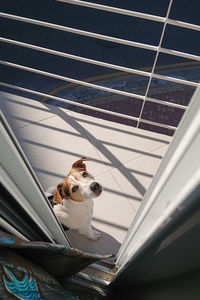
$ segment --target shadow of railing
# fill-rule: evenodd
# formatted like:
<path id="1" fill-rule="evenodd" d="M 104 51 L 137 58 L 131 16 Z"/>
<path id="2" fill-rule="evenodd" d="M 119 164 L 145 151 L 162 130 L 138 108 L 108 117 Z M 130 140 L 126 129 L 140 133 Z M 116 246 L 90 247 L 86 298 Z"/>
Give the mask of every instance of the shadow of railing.
<path id="1" fill-rule="evenodd" d="M 36 124 L 34 125 L 38 126 L 52 130 L 75 136 L 81 138 L 87 138 L 87 136 L 80 135 L 80 134 L 63 129 L 57 128 L 53 126 L 47 125 L 43 123 L 33 121 L 23 118 L 12 115 L 11 116 L 12 118 L 17 120 L 19 121 L 26 122 L 32 124 Z M 161 159 L 162 159 L 162 156 L 149 152 L 149 153 L 147 152 L 132 148 L 124 146 L 124 144 L 122 147 L 122 145 L 109 142 L 98 139 L 98 141 L 102 143 L 103 144 L 125 150 L 137 153 L 141 155 L 149 156 L 154 158 Z M 113 164 L 108 164 L 108 163 L 106 164 L 111 165 Z"/>
<path id="2" fill-rule="evenodd" d="M 161 160 L 162 156 L 156 154 L 151 152 L 150 153 L 139 149 L 135 149 L 125 145 L 126 146 L 121 145 L 116 142 L 112 142 L 108 140 L 99 139 L 86 128 L 81 122 L 87 123 L 110 130 L 110 132 L 118 131 L 121 133 L 127 134 L 127 139 L 131 136 L 135 136 L 140 138 L 154 141 L 162 143 L 161 147 L 162 147 L 169 143 L 159 138 L 152 138 L 143 134 L 127 131 L 125 129 L 115 128 L 113 126 L 105 125 L 79 118 L 72 116 L 65 110 L 61 109 L 61 108 L 40 103 L 39 107 L 35 106 L 31 103 L 22 103 L 19 101 L 10 99 L 7 101 L 34 109 L 34 113 L 40 110 L 42 111 L 49 112 L 49 117 L 41 120 L 29 120 L 24 114 L 15 115 L 12 109 L 10 110 L 12 118 L 27 123 L 27 124 L 22 127 L 34 124 L 36 131 L 42 128 L 47 129 L 47 134 L 52 131 L 65 134 L 68 139 L 71 135 L 77 138 L 77 147 L 78 145 L 79 139 L 85 139 L 89 141 L 106 160 L 101 159 L 101 155 L 90 158 L 99 165 L 105 165 L 110 168 L 118 168 L 118 170 L 131 185 L 136 189 L 138 193 L 136 196 L 125 193 L 120 189 L 116 190 L 110 186 L 103 189 L 107 192 L 113 194 L 113 198 L 117 195 L 119 195 L 130 200 L 141 202 L 146 191 L 146 190 L 142 183 L 137 179 L 135 175 L 140 175 L 144 177 L 152 178 L 153 174 L 143 172 L 139 170 L 135 170 L 124 166 L 118 157 L 110 150 L 105 146 L 113 147 L 137 153 L 136 158 L 142 156 L 146 156 Z M 41 147 L 56 152 L 78 157 L 82 157 L 86 155 L 85 151 L 79 147 L 71 148 L 70 151 L 65 148 L 62 149 L 50 140 L 48 144 L 39 139 L 39 143 L 35 138 L 31 139 L 31 136 L 27 135 L 24 136 L 20 134 L 20 127 L 14 131 L 22 146 L 25 144 L 36 146 L 36 151 L 40 151 Z M 99 241 L 97 241 L 98 245 L 95 243 L 94 252 L 97 247 L 105 252 L 106 248 L 118 251 L 120 244 L 116 239 L 107 233 L 103 232 L 103 238 Z M 66 176 L 66 174 L 57 173 L 49 169 L 44 169 L 37 164 L 32 166 L 35 171 L 40 178 L 43 174 L 54 177 L 53 181 L 58 179 L 59 181 L 54 183 L 56 184 Z M 118 230 L 122 236 L 126 234 L 128 227 L 118 224 L 112 223 L 108 220 L 93 218 L 93 219 L 100 227 L 104 228 L 104 225 L 111 228 Z M 44 122 L 44 120 L 55 117 L 56 115 L 67 124 L 71 126 L 72 130 L 60 127 L 55 127 Z M 83 245 L 87 246 L 88 241 L 83 241 Z M 107 243 L 112 244 L 112 247 L 108 246 Z M 31 157 L 31 151 L 30 153 L 26 156 Z M 91 241 L 90 249 L 93 247 Z M 80 239 L 79 234 L 77 239 Z"/>
<path id="3" fill-rule="evenodd" d="M 65 111 L 57 107 L 44 104 L 42 105 L 48 109 L 43 109 L 50 112 L 54 115 L 58 116 L 76 130 L 76 132 L 72 132 L 68 130 L 52 126 L 39 122 L 30 121 L 31 125 L 33 123 L 38 126 L 49 129 L 75 136 L 79 138 L 89 139 L 89 140 L 97 149 L 101 153 L 107 158 L 107 161 L 103 161 L 99 159 L 91 158 L 97 163 L 106 165 L 110 167 L 118 167 L 119 172 L 131 183 L 143 197 L 146 191 L 146 190 L 139 180 L 135 177 L 133 173 L 143 175 L 152 178 L 154 175 L 150 174 L 141 173 L 136 170 L 135 171 L 125 167 L 122 163 L 105 145 L 119 148 L 125 150 L 137 153 L 137 154 L 152 157 L 158 159 L 162 159 L 162 156 L 153 153 L 149 153 L 141 150 L 136 149 L 132 149 L 129 147 L 107 141 L 102 140 L 98 139 L 88 130 L 79 123 L 79 119 L 71 116 Z M 76 152 L 71 152 L 65 149 L 61 149 L 53 145 L 48 145 L 36 142 L 30 139 L 20 138 L 19 139 L 21 143 L 28 143 L 40 147 L 44 147 L 48 149 L 62 153 L 79 157 L 84 157 L 86 153 Z M 21 117 L 15 116 L 12 113 L 12 117 L 18 120 L 28 122 L 29 120 Z M 105 128 L 113 129 L 113 127 L 109 128 L 106 124 Z M 97 123 L 92 123 L 96 126 Z M 144 135 L 139 136 L 144 138 Z M 20 105 L 27 105 L 24 103 Z M 137 200 L 142 201 L 138 198 Z"/>
<path id="4" fill-rule="evenodd" d="M 81 119 L 77 117 L 74 117 L 74 119 L 78 122 L 80 121 L 84 123 L 94 125 L 102 128 L 109 129 L 122 133 L 128 134 L 129 135 L 134 136 L 145 139 L 163 143 L 164 144 L 168 145 L 170 142 L 167 140 L 155 137 L 150 136 L 143 133 L 130 132 L 130 131 L 124 129 L 126 127 L 124 125 L 123 128 L 112 127 L 110 123 L 109 126 L 105 124 L 95 123 L 93 121 L 84 119 Z M 43 104 L 40 103 L 40 107 L 38 107 L 38 105 L 39 104 L 35 105 L 28 103 L 21 102 L 13 99 L 8 98 L 7 94 L 5 92 L 4 95 L 5 99 L 6 97 L 6 102 L 14 103 L 20 105 L 27 106 L 27 107 L 43 111 L 48 112 L 49 112 L 49 105 Z M 31 99 L 32 101 L 36 101 L 37 104 L 38 102 L 39 101 Z M 44 107 L 41 107 L 42 104 Z"/>
<path id="5" fill-rule="evenodd" d="M 92 134 L 85 128 L 82 126 L 71 116 L 58 107 L 52 106 L 46 106 L 44 103 L 44 106 L 48 107 L 50 112 L 51 112 L 58 116 L 67 123 L 73 128 L 81 134 L 79 135 L 84 135 L 86 134 L 90 142 L 110 161 L 111 165 L 117 166 L 121 166 L 119 170 L 122 174 L 136 189 L 143 197 L 146 191 L 146 189 L 145 188 L 135 176 L 123 165 L 122 164 L 120 160 L 115 156 L 105 147 L 101 141 L 100 141 Z M 75 153 L 70 152 L 70 153 L 66 150 L 64 150 L 56 148 L 56 151 L 63 152 L 61 153 L 66 152 L 69 154 L 75 155 Z M 86 153 L 77 153 L 77 157 L 84 157 Z M 55 147 L 49 146 L 45 146 L 50 149 L 55 150 Z M 29 142 L 31 143 L 38 144 L 38 143 L 30 141 Z"/>
<path id="6" fill-rule="evenodd" d="M 46 170 L 33 166 L 32 166 L 35 172 L 38 174 L 40 173 L 55 177 L 59 178 L 58 179 L 58 180 L 62 180 L 67 174 L 60 174 Z M 125 196 L 123 197 L 128 197 L 130 199 L 138 201 L 142 201 L 142 197 L 139 197 L 133 196 L 129 194 L 123 193 L 125 192 L 116 191 L 112 189 L 104 187 L 103 186 L 103 190 L 108 192 L 111 193 L 118 195 Z"/>

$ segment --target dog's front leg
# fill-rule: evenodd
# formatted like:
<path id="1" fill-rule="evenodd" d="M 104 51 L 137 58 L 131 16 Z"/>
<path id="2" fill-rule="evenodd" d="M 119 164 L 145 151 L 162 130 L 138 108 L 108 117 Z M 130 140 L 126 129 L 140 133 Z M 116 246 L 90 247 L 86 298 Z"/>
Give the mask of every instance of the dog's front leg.
<path id="1" fill-rule="evenodd" d="M 59 207 L 59 204 L 54 206 L 54 211 L 61 224 L 67 227 L 68 229 L 69 225 L 67 221 L 68 214 L 66 213 L 68 212 L 60 211 L 58 205 Z"/>
<path id="2" fill-rule="evenodd" d="M 83 235 L 92 240 L 97 240 L 101 237 L 101 233 L 96 230 L 92 229 L 91 225 L 87 225 L 89 226 L 83 226 L 83 227 L 78 229 L 78 232 Z"/>

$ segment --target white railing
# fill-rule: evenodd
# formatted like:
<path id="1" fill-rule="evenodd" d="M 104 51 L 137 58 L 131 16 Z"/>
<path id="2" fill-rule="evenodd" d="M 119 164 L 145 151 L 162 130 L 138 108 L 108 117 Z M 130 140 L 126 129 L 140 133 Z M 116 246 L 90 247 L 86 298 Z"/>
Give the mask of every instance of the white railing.
<path id="1" fill-rule="evenodd" d="M 19 41 L 10 39 L 4 37 L 0 37 L 0 42 L 14 45 L 54 55 L 95 65 L 120 71 L 143 76 L 148 77 L 148 82 L 145 94 L 141 95 L 111 88 L 75 79 L 70 77 L 66 77 L 21 65 L 6 61 L 0 60 L 0 64 L 10 67 L 19 69 L 49 77 L 96 89 L 105 91 L 114 94 L 140 99 L 142 103 L 141 109 L 139 117 L 135 117 L 96 107 L 54 96 L 13 85 L 4 82 L 0 82 L 1 86 L 30 93 L 36 95 L 63 102 L 77 106 L 104 113 L 133 120 L 137 122 L 137 127 L 139 126 L 140 122 L 150 124 L 169 129 L 176 130 L 176 127 L 144 119 L 142 117 L 146 101 L 150 101 L 156 103 L 186 110 L 188 106 L 152 98 L 148 96 L 149 89 L 153 78 L 156 78 L 193 87 L 198 87 L 199 83 L 192 81 L 176 78 L 171 76 L 167 76 L 155 73 L 156 64 L 160 53 L 191 59 L 196 61 L 200 61 L 200 56 L 178 51 L 171 49 L 162 48 L 162 41 L 165 34 L 166 25 L 168 24 L 197 31 L 200 31 L 200 26 L 176 20 L 169 19 L 169 14 L 173 0 L 170 0 L 167 12 L 166 17 L 162 17 L 154 15 L 146 14 L 119 8 L 77 0 L 57 0 L 59 1 L 109 12 L 150 20 L 157 22 L 163 23 L 163 27 L 158 46 L 146 44 L 95 33 L 74 28 L 59 25 L 34 19 L 24 17 L 0 12 L 0 17 L 36 25 L 85 36 L 92 38 L 99 39 L 111 42 L 149 50 L 156 52 L 155 58 L 151 72 L 130 68 L 104 62 L 70 54 Z"/>

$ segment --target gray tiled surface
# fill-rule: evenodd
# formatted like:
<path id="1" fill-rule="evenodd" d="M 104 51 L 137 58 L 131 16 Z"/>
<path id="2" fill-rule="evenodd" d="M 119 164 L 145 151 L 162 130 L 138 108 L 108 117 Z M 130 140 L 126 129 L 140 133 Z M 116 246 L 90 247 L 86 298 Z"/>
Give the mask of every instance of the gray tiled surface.
<path id="1" fill-rule="evenodd" d="M 1 97 L 1 108 L 4 113 L 45 191 L 48 187 L 57 185 L 68 172 L 73 162 L 81 157 L 90 157 L 91 161 L 87 163 L 88 169 L 103 186 L 104 190 L 101 196 L 95 200 L 93 220 L 93 226 L 102 232 L 102 238 L 98 241 L 89 241 L 73 231 L 69 231 L 68 235 L 74 247 L 91 252 L 106 253 L 116 253 L 122 242 L 141 202 L 146 190 L 149 186 L 156 171 L 169 145 L 171 137 L 150 132 L 80 114 L 17 96 L 4 93 Z"/>

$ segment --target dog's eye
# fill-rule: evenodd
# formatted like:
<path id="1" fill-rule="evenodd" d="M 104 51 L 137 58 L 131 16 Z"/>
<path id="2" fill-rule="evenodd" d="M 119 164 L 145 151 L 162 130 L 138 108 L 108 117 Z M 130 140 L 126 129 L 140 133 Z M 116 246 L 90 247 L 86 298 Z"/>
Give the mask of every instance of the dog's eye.
<path id="1" fill-rule="evenodd" d="M 83 177 L 87 177 L 88 175 L 88 173 L 87 172 L 83 172 L 82 175 Z"/>
<path id="2" fill-rule="evenodd" d="M 65 187 L 64 192 L 67 197 L 70 197 L 70 193 L 68 189 L 66 188 Z"/>
<path id="3" fill-rule="evenodd" d="M 79 187 L 78 186 L 74 186 L 72 189 L 72 191 L 73 193 L 77 191 Z"/>

